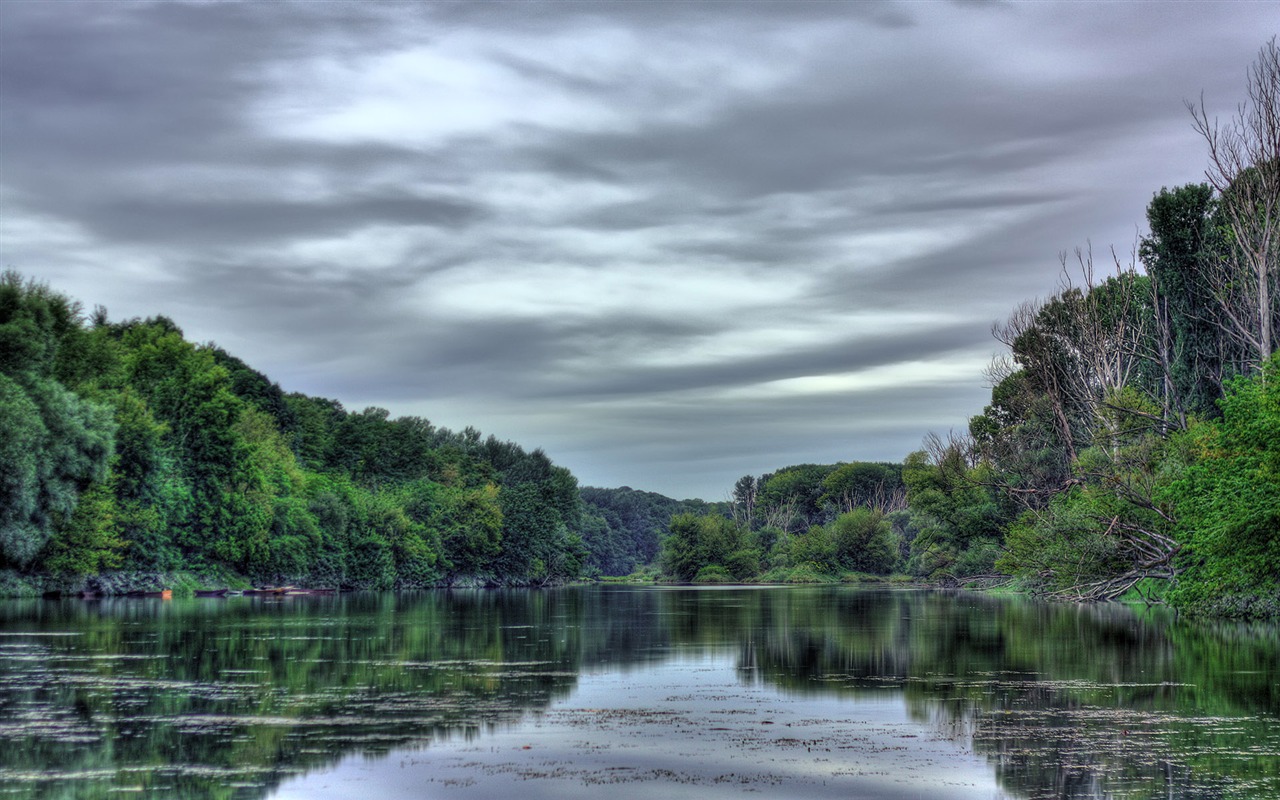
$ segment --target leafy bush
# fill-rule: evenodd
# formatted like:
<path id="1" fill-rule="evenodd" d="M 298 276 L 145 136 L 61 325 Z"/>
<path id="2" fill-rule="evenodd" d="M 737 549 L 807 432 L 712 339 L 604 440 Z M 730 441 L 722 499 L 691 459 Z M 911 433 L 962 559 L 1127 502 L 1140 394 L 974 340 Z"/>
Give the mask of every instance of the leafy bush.
<path id="1" fill-rule="evenodd" d="M 834 564 L 842 569 L 875 574 L 888 574 L 896 564 L 897 556 L 890 523 L 881 512 L 868 508 L 858 508 L 840 516 L 827 526 L 833 549 Z"/>
<path id="2" fill-rule="evenodd" d="M 734 582 L 734 578 L 725 567 L 718 564 L 711 564 L 701 568 L 693 579 L 693 583 L 712 584 L 722 584 Z"/>
<path id="3" fill-rule="evenodd" d="M 676 580 L 693 581 L 704 567 L 715 565 L 726 571 L 735 570 L 739 580 L 748 577 L 758 570 L 759 553 L 751 547 L 750 538 L 743 527 L 726 518 L 712 515 L 700 516 L 682 514 L 672 518 L 668 535 L 662 541 L 660 561 L 664 572 Z"/>
<path id="4" fill-rule="evenodd" d="M 1280 594 L 1280 354 L 1274 355 L 1261 376 L 1231 382 L 1221 403 L 1222 421 L 1199 423 L 1185 434 L 1191 462 L 1177 479 L 1170 482 L 1163 496 L 1174 505 L 1179 522 L 1179 537 L 1184 546 L 1180 561 L 1183 571 L 1175 590 L 1170 593 L 1170 602 L 1187 608 L 1229 616 L 1254 617 L 1274 614 Z"/>

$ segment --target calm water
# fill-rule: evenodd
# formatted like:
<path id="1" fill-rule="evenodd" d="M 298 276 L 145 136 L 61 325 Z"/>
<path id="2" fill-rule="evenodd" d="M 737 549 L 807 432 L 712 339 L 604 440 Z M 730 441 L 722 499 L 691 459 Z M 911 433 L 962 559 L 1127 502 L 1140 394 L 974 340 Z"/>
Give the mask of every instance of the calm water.
<path id="1" fill-rule="evenodd" d="M 672 589 L 602 587 L 533 592 L 464 592 L 267 599 L 15 601 L 0 604 L 0 797 L 429 798 L 597 798 L 616 788 L 630 798 L 773 796 L 851 798 L 1280 798 L 1280 629 L 1182 621 L 1117 607 L 1070 607 L 975 595 L 842 588 Z"/>

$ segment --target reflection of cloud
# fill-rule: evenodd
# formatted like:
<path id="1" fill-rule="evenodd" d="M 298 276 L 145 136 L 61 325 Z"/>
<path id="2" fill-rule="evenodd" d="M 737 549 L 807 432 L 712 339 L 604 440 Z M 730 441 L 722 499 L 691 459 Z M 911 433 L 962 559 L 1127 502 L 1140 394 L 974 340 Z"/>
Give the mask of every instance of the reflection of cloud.
<path id="1" fill-rule="evenodd" d="M 334 789 L 359 782 L 362 792 L 390 800 L 422 796 L 424 786 L 461 787 L 476 797 L 502 797 L 516 790 L 529 800 L 599 797 L 602 791 L 617 791 L 629 798 L 661 800 L 690 795 L 713 800 L 760 792 L 784 797 L 911 800 L 926 796 L 962 800 L 1005 798 L 988 763 L 967 750 L 967 742 L 948 741 L 929 734 L 906 714 L 900 691 L 849 697 L 822 696 L 739 682 L 732 653 L 704 653 L 700 656 L 684 655 L 644 669 L 583 674 L 572 696 L 538 715 L 538 723 L 486 733 L 482 743 L 443 742 L 376 761 L 349 759 L 333 770 L 284 784 L 274 797 L 284 800 L 338 797 Z"/>
<path id="2" fill-rule="evenodd" d="M 1269 19 L 1262 5 L 1183 4 L 1175 14 L 1122 5 L 1095 7 L 1088 16 L 1055 4 L 594 3 L 550 4 L 199 4 L 6 5 L 0 30 L 0 261 L 120 316 L 169 314 L 196 340 L 214 340 L 292 389 L 381 406 L 546 447 L 588 483 L 622 483 L 678 495 L 721 496 L 737 475 L 795 460 L 902 458 L 929 428 L 957 427 L 981 407 L 987 325 L 1021 300 L 1053 289 L 1059 252 L 1088 240 L 1126 252 L 1153 190 L 1198 178 L 1203 159 L 1180 102 L 1201 92 L 1228 112 Z M 868 374 L 905 376 L 906 386 L 867 388 Z M 656 455 L 632 462 L 636 446 Z"/>

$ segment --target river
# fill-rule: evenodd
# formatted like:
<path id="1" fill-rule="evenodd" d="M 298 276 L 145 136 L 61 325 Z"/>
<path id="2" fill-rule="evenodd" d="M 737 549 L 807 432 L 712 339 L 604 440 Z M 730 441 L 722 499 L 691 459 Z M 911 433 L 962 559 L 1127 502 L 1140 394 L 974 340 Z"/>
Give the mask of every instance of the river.
<path id="1" fill-rule="evenodd" d="M 598 798 L 615 789 L 632 798 L 768 796 L 964 800 L 1280 798 L 1280 627 L 1181 620 L 1162 610 L 1044 604 L 1020 597 L 851 587 L 667 588 L 601 586 L 534 591 L 472 591 L 265 598 L 28 600 L 0 602 L 0 797 L 7 798 L 434 798 Z"/>

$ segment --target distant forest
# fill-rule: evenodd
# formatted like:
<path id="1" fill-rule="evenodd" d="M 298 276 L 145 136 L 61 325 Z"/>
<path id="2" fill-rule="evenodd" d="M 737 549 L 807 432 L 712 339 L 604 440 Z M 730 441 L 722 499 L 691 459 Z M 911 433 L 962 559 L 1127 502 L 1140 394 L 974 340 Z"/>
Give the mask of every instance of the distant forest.
<path id="1" fill-rule="evenodd" d="M 1134 597 L 1207 613 L 1245 617 L 1280 616 L 1280 53 L 1273 38 L 1250 69 L 1248 102 L 1225 124 L 1192 106 L 1192 120 L 1209 147 L 1208 181 L 1155 192 L 1146 212 L 1150 232 L 1136 244 L 1136 261 L 1099 268 L 1087 248 L 1063 259 L 1063 283 L 1051 297 L 1022 303 L 992 331 L 1009 351 L 990 366 L 991 401 L 963 432 L 930 436 L 902 463 L 801 464 L 737 480 L 724 504 L 677 500 L 633 489 L 584 488 L 545 455 L 467 428 L 459 433 L 377 408 L 349 411 L 338 401 L 288 392 L 215 344 L 195 345 L 165 316 L 114 322 L 43 284 L 8 271 L 0 279 L 0 593 L 138 589 L 178 580 L 193 585 L 291 583 L 347 589 L 403 589 L 458 585 L 539 585 L 617 575 L 693 582 L 842 580 L 894 575 L 960 585 L 1008 584 L 1044 596 L 1082 601 Z"/>

